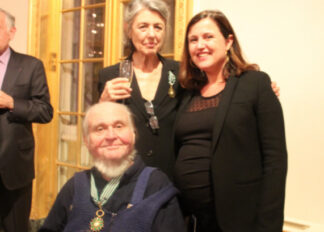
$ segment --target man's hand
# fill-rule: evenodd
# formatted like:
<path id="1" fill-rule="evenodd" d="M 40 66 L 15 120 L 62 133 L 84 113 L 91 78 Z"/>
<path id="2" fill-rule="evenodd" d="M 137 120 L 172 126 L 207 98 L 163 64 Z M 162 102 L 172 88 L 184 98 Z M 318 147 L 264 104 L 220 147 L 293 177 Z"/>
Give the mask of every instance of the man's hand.
<path id="1" fill-rule="evenodd" d="M 12 110 L 14 107 L 14 101 L 12 97 L 4 92 L 0 90 L 0 110 L 1 108 L 4 109 L 6 108 Z"/>

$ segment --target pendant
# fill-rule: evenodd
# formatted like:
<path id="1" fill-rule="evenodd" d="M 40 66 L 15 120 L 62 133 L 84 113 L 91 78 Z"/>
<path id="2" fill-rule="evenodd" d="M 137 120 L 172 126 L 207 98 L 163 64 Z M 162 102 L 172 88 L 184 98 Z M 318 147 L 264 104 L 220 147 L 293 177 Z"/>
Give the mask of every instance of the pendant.
<path id="1" fill-rule="evenodd" d="M 173 88 L 173 85 L 170 85 L 168 92 L 168 95 L 172 98 L 176 97 L 175 96 L 175 92 Z"/>
<path id="2" fill-rule="evenodd" d="M 103 217 L 105 213 L 104 212 L 102 209 L 100 209 L 96 211 L 96 217 L 91 220 L 90 223 L 90 230 L 93 232 L 99 232 L 103 229 L 104 225 L 104 221 L 102 217 Z"/>
<path id="3" fill-rule="evenodd" d="M 170 72 L 169 70 L 168 75 L 168 82 L 170 86 L 168 91 L 168 95 L 172 98 L 176 97 L 175 96 L 175 91 L 173 87 L 173 85 L 174 85 L 176 81 L 176 77 L 171 70 Z"/>

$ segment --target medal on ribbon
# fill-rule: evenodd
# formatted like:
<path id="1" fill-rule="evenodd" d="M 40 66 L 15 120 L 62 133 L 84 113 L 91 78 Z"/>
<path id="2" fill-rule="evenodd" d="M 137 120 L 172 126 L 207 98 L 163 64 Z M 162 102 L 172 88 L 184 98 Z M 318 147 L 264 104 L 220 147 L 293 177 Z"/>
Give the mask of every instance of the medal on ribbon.
<path id="1" fill-rule="evenodd" d="M 90 221 L 90 231 L 93 232 L 101 232 L 104 227 L 104 221 L 103 216 L 104 218 L 105 213 L 102 207 L 108 200 L 117 188 L 119 184 L 121 177 L 121 176 L 112 179 L 107 183 L 102 192 L 99 196 L 98 191 L 98 190 L 95 184 L 95 182 L 93 174 L 91 172 L 90 179 L 90 193 L 92 198 L 94 202 L 99 208 L 96 212 L 96 216 Z"/>
<path id="2" fill-rule="evenodd" d="M 172 98 L 176 97 L 175 96 L 175 91 L 173 87 L 173 85 L 174 85 L 176 81 L 176 77 L 171 70 L 170 72 L 169 70 L 168 75 L 168 82 L 170 86 L 168 91 L 168 95 Z"/>
<path id="3" fill-rule="evenodd" d="M 104 222 L 103 217 L 105 214 L 101 207 L 100 203 L 98 206 L 99 206 L 99 210 L 96 211 L 96 217 L 91 220 L 90 223 L 90 230 L 93 232 L 99 232 L 103 229 L 104 225 Z"/>

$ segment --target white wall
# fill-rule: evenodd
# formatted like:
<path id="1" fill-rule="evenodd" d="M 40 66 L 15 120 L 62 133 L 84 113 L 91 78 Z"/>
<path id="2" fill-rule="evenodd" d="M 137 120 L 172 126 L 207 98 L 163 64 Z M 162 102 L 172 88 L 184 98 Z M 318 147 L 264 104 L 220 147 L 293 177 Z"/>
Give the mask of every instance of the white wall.
<path id="1" fill-rule="evenodd" d="M 0 0 L 0 8 L 1 8 L 7 11 L 13 15 L 16 19 L 16 27 L 17 31 L 15 35 L 15 38 L 11 41 L 10 45 L 16 52 L 25 53 L 27 52 L 27 46 L 28 24 L 28 7 L 29 5 L 28 0 Z"/>
<path id="2" fill-rule="evenodd" d="M 286 217 L 324 225 L 324 125 L 323 121 L 324 115 L 324 76 L 322 70 L 324 66 L 324 10 L 324 0 L 247 0 L 243 1 L 233 0 L 194 0 L 194 12 L 212 8 L 222 10 L 228 17 L 236 31 L 244 51 L 249 61 L 258 63 L 264 71 L 270 74 L 273 80 L 277 81 L 281 89 L 281 101 L 285 116 L 287 141 L 289 160 L 289 166 L 287 184 L 286 211 Z M 27 50 L 28 0 L 16 0 L 12 1 L 0 0 L 0 7 L 12 13 L 16 18 L 16 24 L 17 30 L 16 37 L 10 45 L 17 51 L 25 53 Z"/>
<path id="3" fill-rule="evenodd" d="M 247 0 L 243 1 L 233 0 L 219 0 L 211 2 L 210 0 L 194 0 L 194 13 L 207 9 L 218 9 L 225 13 L 231 22 L 236 32 L 246 56 L 250 62 L 258 63 L 262 70 L 266 71 L 279 85 L 281 89 L 281 94 L 280 98 L 284 112 L 286 128 L 286 133 L 289 161 L 285 214 L 286 218 L 290 218 L 324 225 L 324 119 L 324 17 L 324 1 L 318 0 Z"/>

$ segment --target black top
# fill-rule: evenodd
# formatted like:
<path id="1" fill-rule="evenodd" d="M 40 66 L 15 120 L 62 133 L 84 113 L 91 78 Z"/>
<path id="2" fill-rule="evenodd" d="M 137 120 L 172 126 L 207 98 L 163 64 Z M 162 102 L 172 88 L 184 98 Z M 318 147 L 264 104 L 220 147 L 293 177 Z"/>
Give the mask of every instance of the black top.
<path id="1" fill-rule="evenodd" d="M 146 165 L 160 168 L 163 171 L 171 178 L 173 178 L 171 174 L 175 163 L 175 156 L 172 147 L 172 131 L 176 113 L 181 95 L 182 90 L 177 80 L 173 86 L 176 94 L 175 98 L 169 97 L 168 92 L 170 86 L 168 82 L 170 70 L 176 77 L 178 75 L 179 63 L 175 61 L 166 59 L 160 56 L 159 57 L 163 65 L 161 79 L 158 86 L 156 94 L 153 100 L 154 112 L 158 119 L 160 127 L 156 133 L 153 132 L 148 123 L 150 115 L 147 113 L 144 105 L 145 101 L 142 96 L 135 74 L 130 87 L 133 89 L 131 98 L 130 98 L 123 102 L 129 107 L 133 114 L 137 132 L 136 137 L 136 149 L 140 155 L 142 153 L 142 158 Z M 112 66 L 106 67 L 99 72 L 99 83 L 98 88 L 101 95 L 106 82 L 119 76 L 119 63 Z"/>
<path id="2" fill-rule="evenodd" d="M 197 94 L 197 95 L 192 98 L 185 111 L 180 115 L 176 130 L 176 137 L 179 147 L 179 153 L 175 168 L 175 180 L 178 187 L 182 193 L 184 206 L 188 211 L 193 211 L 212 205 L 213 201 L 211 184 L 210 169 L 211 156 L 210 153 L 212 133 L 215 115 L 220 98 L 220 94 L 211 97 L 205 98 Z"/>

